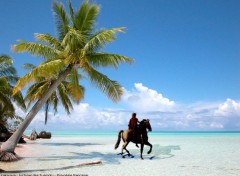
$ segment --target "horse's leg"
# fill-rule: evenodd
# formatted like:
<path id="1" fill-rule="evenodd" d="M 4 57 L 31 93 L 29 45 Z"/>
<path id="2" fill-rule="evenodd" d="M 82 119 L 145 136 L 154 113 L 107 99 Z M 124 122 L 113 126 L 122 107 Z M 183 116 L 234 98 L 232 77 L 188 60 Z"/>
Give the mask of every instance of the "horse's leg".
<path id="1" fill-rule="evenodd" d="M 125 133 L 125 130 L 122 134 L 122 139 L 124 143 L 122 147 L 121 153 L 119 154 L 123 155 L 124 154 L 123 151 L 124 150 L 124 146 L 127 141 L 128 134 Z"/>
<path id="2" fill-rule="evenodd" d="M 129 143 L 129 141 L 127 141 L 123 144 L 123 148 L 121 149 L 125 149 L 128 154 L 130 155 L 130 153 L 126 148 Z"/>
<path id="3" fill-rule="evenodd" d="M 150 154 L 152 150 L 152 144 L 151 144 L 147 141 L 146 140 L 145 145 L 146 145 L 150 146 L 150 150 L 146 153 Z"/>
<path id="4" fill-rule="evenodd" d="M 140 156 L 143 161 L 142 152 L 143 154 L 144 143 L 141 143 Z"/>
<path id="5" fill-rule="evenodd" d="M 123 152 L 125 144 L 127 141 L 124 141 L 124 145 L 123 143 L 121 153 L 123 156 Z"/>
<path id="6" fill-rule="evenodd" d="M 130 153 L 126 148 L 129 143 L 129 141 L 125 141 L 125 142 L 122 147 L 122 156 L 123 154 L 123 148 L 127 153 L 129 157 L 130 155 Z M 124 155 L 123 158 L 125 157 Z"/>

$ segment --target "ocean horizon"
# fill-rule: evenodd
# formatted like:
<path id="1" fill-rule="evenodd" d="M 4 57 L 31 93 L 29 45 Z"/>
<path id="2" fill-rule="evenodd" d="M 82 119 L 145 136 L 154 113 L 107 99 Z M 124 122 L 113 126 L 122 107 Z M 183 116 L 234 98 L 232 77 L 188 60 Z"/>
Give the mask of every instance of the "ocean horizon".
<path id="1" fill-rule="evenodd" d="M 168 136 L 166 135 L 172 136 L 177 135 L 175 136 L 181 135 L 179 136 L 186 135 L 211 135 L 221 135 L 219 136 L 226 135 L 239 135 L 240 137 L 240 131 L 151 131 L 153 132 L 148 132 L 149 137 L 152 136 Z M 51 132 L 52 136 L 92 136 L 96 135 L 99 136 L 106 135 L 111 136 L 115 135 L 117 136 L 119 130 L 113 131 L 94 130 L 53 130 L 52 131 L 48 131 L 46 132 Z M 26 135 L 30 135 L 32 131 L 33 130 L 27 130 L 23 133 Z M 41 131 L 36 130 L 37 133 L 40 133 Z"/>

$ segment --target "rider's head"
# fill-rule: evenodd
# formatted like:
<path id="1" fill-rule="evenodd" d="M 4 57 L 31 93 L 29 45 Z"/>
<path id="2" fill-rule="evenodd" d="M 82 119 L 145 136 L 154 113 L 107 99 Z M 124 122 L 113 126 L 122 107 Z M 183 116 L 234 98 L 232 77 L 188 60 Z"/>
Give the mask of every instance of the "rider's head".
<path id="1" fill-rule="evenodd" d="M 132 113 L 132 117 L 136 117 L 136 113 Z"/>

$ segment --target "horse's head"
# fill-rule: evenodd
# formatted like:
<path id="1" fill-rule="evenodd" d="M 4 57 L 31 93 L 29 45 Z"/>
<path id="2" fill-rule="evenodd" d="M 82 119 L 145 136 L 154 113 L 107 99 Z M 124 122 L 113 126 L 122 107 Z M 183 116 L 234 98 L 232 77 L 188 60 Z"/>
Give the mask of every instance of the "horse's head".
<path id="1" fill-rule="evenodd" d="M 148 119 L 144 119 L 140 122 L 140 126 L 144 127 L 145 128 L 149 130 L 147 131 L 152 131 L 151 124 L 150 125 L 150 120 Z"/>

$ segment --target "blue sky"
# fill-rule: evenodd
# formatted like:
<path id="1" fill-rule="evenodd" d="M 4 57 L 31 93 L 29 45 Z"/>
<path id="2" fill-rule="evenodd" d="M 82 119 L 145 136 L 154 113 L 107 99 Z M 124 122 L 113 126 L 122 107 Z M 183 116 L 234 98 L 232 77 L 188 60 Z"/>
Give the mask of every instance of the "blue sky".
<path id="1" fill-rule="evenodd" d="M 109 77 L 119 82 L 124 87 L 125 91 L 122 101 L 116 104 L 107 99 L 101 92 L 91 86 L 87 81 L 82 82 L 87 90 L 85 98 L 80 105 L 76 105 L 75 109 L 70 118 L 60 110 L 56 116 L 51 116 L 48 126 L 41 125 L 43 118 L 40 112 L 30 127 L 64 129 L 62 123 L 70 123 L 71 128 L 79 130 L 88 129 L 103 129 L 116 130 L 127 127 L 128 119 L 133 111 L 138 113 L 139 119 L 150 118 L 154 129 L 161 130 L 240 130 L 240 28 L 240 0 L 154 0 L 150 1 L 144 0 L 123 0 L 119 1 L 97 0 L 95 2 L 101 6 L 101 10 L 98 20 L 97 28 L 109 28 L 123 26 L 127 28 L 126 34 L 119 34 L 117 40 L 106 47 L 105 51 L 125 55 L 135 59 L 134 65 L 121 65 L 118 70 L 109 69 L 103 70 Z M 52 1 L 12 0 L 0 0 L 1 25 L 0 32 L 0 53 L 7 54 L 14 58 L 14 63 L 21 77 L 26 72 L 20 68 L 22 64 L 29 62 L 37 64 L 42 60 L 26 54 L 16 54 L 10 51 L 11 45 L 15 43 L 17 39 L 23 39 L 27 41 L 34 41 L 33 33 L 46 33 L 55 34 L 55 26 L 51 8 Z M 77 9 L 82 1 L 72 0 L 72 4 Z M 65 5 L 68 1 L 62 1 Z"/>

